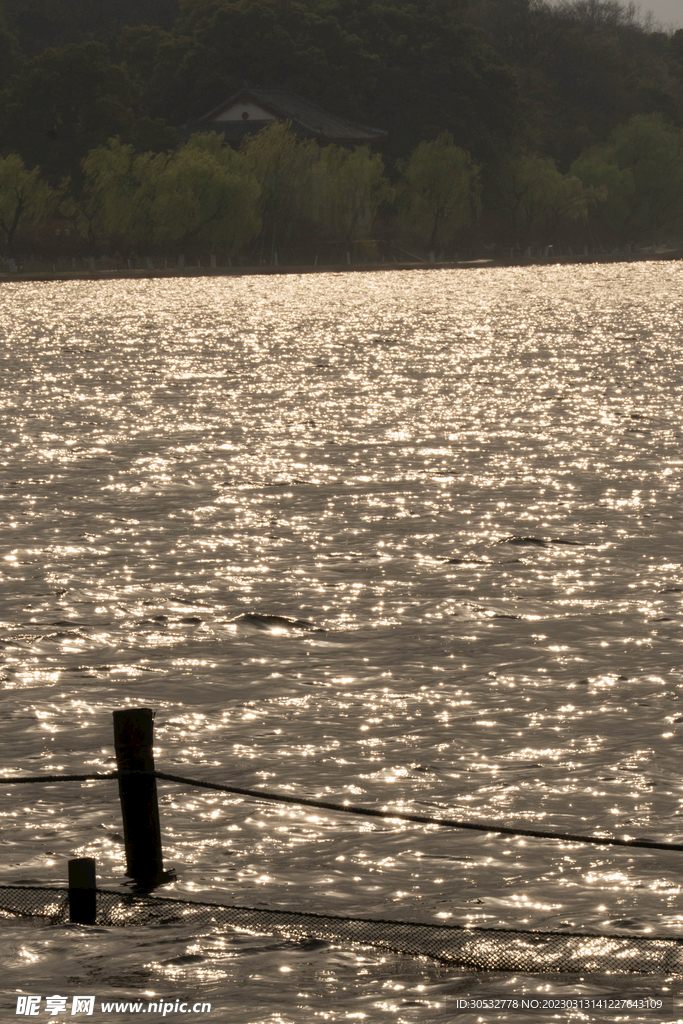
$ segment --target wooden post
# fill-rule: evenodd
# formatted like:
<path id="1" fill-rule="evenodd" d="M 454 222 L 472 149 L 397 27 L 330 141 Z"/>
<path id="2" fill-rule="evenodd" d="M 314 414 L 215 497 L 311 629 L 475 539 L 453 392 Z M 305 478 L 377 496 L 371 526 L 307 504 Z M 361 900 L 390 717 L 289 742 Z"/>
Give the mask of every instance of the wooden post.
<path id="1" fill-rule="evenodd" d="M 151 888 L 175 876 L 163 871 L 160 824 L 153 754 L 153 711 L 146 708 L 113 711 L 118 778 L 128 875 L 141 887 Z"/>
<path id="2" fill-rule="evenodd" d="M 87 925 L 94 925 L 96 921 L 96 861 L 90 858 L 70 859 L 68 865 L 69 909 L 69 916 L 71 923 Z"/>

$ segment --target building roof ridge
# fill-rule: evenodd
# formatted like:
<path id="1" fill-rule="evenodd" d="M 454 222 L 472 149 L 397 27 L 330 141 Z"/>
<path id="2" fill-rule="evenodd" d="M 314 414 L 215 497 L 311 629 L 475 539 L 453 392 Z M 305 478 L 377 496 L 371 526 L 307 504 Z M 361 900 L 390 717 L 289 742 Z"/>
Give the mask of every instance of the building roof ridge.
<path id="1" fill-rule="evenodd" d="M 289 120 L 296 123 L 296 127 L 319 137 L 330 138 L 352 138 L 360 141 L 378 139 L 387 135 L 386 131 L 369 126 L 330 112 L 316 103 L 289 89 L 253 87 L 245 83 L 241 88 L 202 116 L 187 122 L 184 128 L 214 124 L 218 130 L 225 131 L 227 122 L 223 120 L 217 121 L 220 114 L 239 102 L 251 102 L 261 107 L 278 120 Z M 253 118 L 251 123 L 262 123 L 265 119 Z"/>

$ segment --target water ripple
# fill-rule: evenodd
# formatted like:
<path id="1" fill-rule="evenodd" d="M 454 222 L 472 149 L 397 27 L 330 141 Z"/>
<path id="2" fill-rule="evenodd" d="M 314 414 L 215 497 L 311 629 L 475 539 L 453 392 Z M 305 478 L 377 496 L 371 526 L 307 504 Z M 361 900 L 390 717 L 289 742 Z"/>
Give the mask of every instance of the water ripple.
<path id="1" fill-rule="evenodd" d="M 112 765 L 111 710 L 142 703 L 157 708 L 158 764 L 204 778 L 408 809 L 453 810 L 472 817 L 682 841 L 678 742 L 681 728 L 681 388 L 679 263 L 456 272 L 3 285 L 0 494 L 5 533 L 0 572 L 0 668 L 4 770 L 73 771 Z M 680 930 L 678 877 L 669 853 L 627 854 L 335 817 L 163 786 L 162 803 L 167 859 L 179 868 L 177 891 L 337 913 L 376 914 L 546 927 L 569 923 Z M 68 856 L 96 855 L 104 882 L 120 882 L 123 864 L 115 786 L 90 784 L 0 795 L 3 830 L 2 880 L 62 881 Z M 144 976 L 226 987 L 259 962 L 271 967 L 285 955 L 276 940 L 259 940 L 257 954 L 236 937 L 219 951 L 203 938 L 181 967 L 156 938 Z M 377 961 L 343 1005 L 360 1013 L 375 989 Z M 60 938 L 35 955 L 57 985 Z M 118 940 L 101 938 L 121 961 L 121 977 L 142 986 Z M 342 979 L 361 962 L 333 963 L 328 950 L 312 958 Z M 285 971 L 277 980 L 292 1006 L 298 990 Z M 441 992 L 438 972 L 425 980 L 427 995 Z M 100 977 L 82 960 L 82 979 Z"/>

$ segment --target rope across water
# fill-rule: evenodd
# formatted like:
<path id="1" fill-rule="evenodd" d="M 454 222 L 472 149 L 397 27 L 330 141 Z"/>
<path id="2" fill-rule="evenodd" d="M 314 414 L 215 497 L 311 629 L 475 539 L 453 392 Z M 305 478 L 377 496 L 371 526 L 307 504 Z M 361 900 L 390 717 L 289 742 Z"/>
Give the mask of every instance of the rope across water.
<path id="1" fill-rule="evenodd" d="M 547 839 L 566 842 L 608 846 L 683 852 L 683 844 L 657 842 L 637 839 L 594 836 L 506 826 L 493 822 L 481 822 L 465 821 L 390 810 L 369 808 L 350 804 L 337 804 L 332 802 L 271 792 L 266 790 L 245 788 L 198 780 L 154 770 L 153 775 L 160 780 L 216 791 L 298 806 L 310 807 L 360 816 L 394 820 L 489 833 Z M 109 773 L 94 773 L 79 775 L 43 775 L 37 776 L 0 778 L 0 788 L 5 784 L 50 783 L 84 781 L 101 781 L 118 779 L 119 773 L 114 771 Z M 150 774 L 145 772 L 135 773 L 130 774 Z"/>

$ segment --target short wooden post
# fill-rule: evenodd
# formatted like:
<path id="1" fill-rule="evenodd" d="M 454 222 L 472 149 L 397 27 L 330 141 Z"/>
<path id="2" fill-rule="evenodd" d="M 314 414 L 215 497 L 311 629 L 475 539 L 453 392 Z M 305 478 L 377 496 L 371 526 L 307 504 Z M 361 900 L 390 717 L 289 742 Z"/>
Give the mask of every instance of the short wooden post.
<path id="1" fill-rule="evenodd" d="M 69 916 L 71 923 L 87 925 L 94 925 L 96 921 L 96 861 L 90 858 L 70 859 L 68 865 L 69 909 Z"/>
<path id="2" fill-rule="evenodd" d="M 140 886 L 150 888 L 174 877 L 164 872 L 163 867 L 159 812 L 153 754 L 153 711 L 146 708 L 113 711 L 116 757 L 128 875 Z"/>

